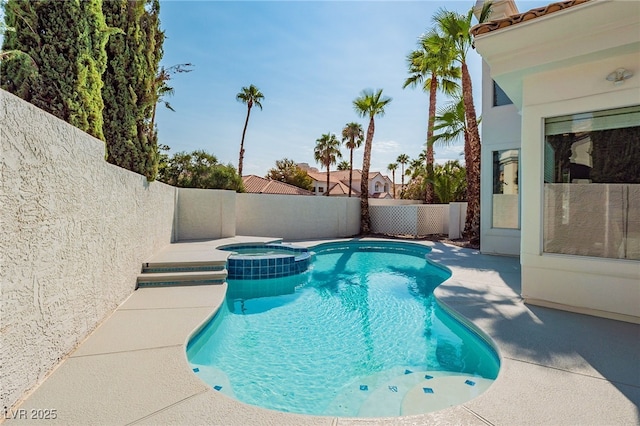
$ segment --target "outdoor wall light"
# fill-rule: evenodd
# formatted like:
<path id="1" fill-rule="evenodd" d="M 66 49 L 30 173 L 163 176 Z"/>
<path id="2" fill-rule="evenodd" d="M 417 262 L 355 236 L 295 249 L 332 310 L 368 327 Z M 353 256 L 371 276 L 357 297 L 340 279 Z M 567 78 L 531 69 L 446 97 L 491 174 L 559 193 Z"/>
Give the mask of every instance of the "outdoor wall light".
<path id="1" fill-rule="evenodd" d="M 623 68 L 619 68 L 607 75 L 606 80 L 613 82 L 617 86 L 622 84 L 626 80 L 633 76 L 633 72 L 627 70 Z"/>

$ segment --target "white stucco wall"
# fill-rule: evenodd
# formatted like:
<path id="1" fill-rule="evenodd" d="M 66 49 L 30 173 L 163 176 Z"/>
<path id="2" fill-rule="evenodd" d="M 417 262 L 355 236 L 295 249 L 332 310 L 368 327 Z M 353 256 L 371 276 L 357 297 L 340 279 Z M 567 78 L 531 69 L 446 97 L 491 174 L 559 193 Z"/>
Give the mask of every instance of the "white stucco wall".
<path id="1" fill-rule="evenodd" d="M 526 224 L 522 233 L 522 294 L 527 302 L 556 307 L 634 322 L 640 322 L 640 262 L 632 260 L 607 259 L 583 256 L 548 254 L 543 253 L 543 160 L 544 118 L 640 104 L 640 79 L 638 75 L 618 86 L 604 80 L 608 73 L 620 66 L 635 70 L 640 62 L 640 52 L 567 67 L 554 71 L 534 75 L 524 80 L 523 91 L 522 168 L 527 172 L 522 181 L 522 223 Z"/>
<path id="2" fill-rule="evenodd" d="M 148 183 L 144 177 L 106 163 L 104 143 L 0 89 L 0 407 L 11 407 L 31 388 L 39 382 L 108 315 L 133 292 L 142 262 L 172 240 L 175 188 L 159 183 Z"/>
<path id="3" fill-rule="evenodd" d="M 369 194 L 373 194 L 377 192 L 388 192 L 392 193 L 393 191 L 392 186 L 391 188 L 390 182 L 380 175 L 376 175 L 376 176 L 369 180 L 368 185 L 369 183 Z M 376 191 L 376 184 L 378 185 L 378 189 Z M 385 185 L 388 187 L 385 189 Z"/>
<path id="4" fill-rule="evenodd" d="M 491 74 L 514 102 L 522 117 L 521 142 L 521 240 L 522 294 L 526 302 L 633 322 L 640 322 L 640 261 L 613 259 L 565 254 L 543 253 L 544 118 L 636 105 L 640 103 L 640 1 L 591 1 L 478 36 L 474 40 L 476 49 L 491 68 Z M 620 67 L 634 72 L 633 77 L 618 85 L 605 79 L 609 74 Z M 483 169 L 489 164 L 483 147 Z M 483 127 L 489 123 L 484 119 Z"/>
<path id="5" fill-rule="evenodd" d="M 177 240 L 211 239 L 231 237 L 236 235 L 236 195 L 235 191 L 188 188 L 179 188 L 177 199 Z"/>
<path id="6" fill-rule="evenodd" d="M 283 195 L 257 194 L 236 194 L 236 235 L 245 235 L 271 237 L 277 237 L 285 239 L 305 239 L 346 237 L 358 234 L 359 230 L 360 199 L 352 197 L 318 197 Z"/>
<path id="7" fill-rule="evenodd" d="M 483 60 L 482 103 L 482 108 L 481 197 L 481 252 L 488 254 L 520 255 L 521 232 L 518 228 L 518 210 L 520 206 L 519 196 L 512 197 L 506 211 L 503 205 L 495 202 L 496 198 L 493 192 L 493 152 L 512 149 L 521 149 L 521 118 L 514 104 L 497 106 L 493 107 L 493 82 L 488 65 Z M 511 229 L 494 225 L 494 215 L 507 220 L 509 224 L 515 223 L 515 227 Z M 501 219 L 501 224 L 508 223 Z M 505 201 L 504 198 L 497 201 Z"/>

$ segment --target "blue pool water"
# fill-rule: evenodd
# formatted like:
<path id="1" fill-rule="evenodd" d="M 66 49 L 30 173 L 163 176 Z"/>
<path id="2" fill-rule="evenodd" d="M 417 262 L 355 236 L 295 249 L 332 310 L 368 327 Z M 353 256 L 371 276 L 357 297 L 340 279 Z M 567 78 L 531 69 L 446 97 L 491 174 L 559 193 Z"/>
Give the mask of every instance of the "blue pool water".
<path id="1" fill-rule="evenodd" d="M 370 243 L 324 244 L 311 248 L 315 253 L 309 269 L 305 273 L 274 279 L 248 280 L 230 280 L 226 301 L 216 315 L 188 344 L 187 355 L 195 373 L 215 389 L 246 403 L 280 411 L 333 416 L 382 416 L 415 414 L 458 404 L 476 396 L 489 386 L 498 373 L 499 363 L 496 353 L 484 340 L 446 313 L 434 300 L 432 290 L 450 276 L 450 272 L 427 261 L 428 248 L 410 243 Z"/>

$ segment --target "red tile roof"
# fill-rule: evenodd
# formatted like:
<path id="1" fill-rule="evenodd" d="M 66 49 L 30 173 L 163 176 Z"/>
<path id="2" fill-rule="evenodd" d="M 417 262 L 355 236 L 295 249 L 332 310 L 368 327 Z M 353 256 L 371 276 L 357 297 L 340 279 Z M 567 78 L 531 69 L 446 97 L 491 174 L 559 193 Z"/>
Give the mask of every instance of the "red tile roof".
<path id="1" fill-rule="evenodd" d="M 514 25 L 522 22 L 527 21 L 575 6 L 591 0 L 567 0 L 569 1 L 556 2 L 543 7 L 535 8 L 523 13 L 518 14 L 502 19 L 491 21 L 474 26 L 470 31 L 471 35 L 475 37 L 480 35 Z"/>
<path id="2" fill-rule="evenodd" d="M 315 195 L 313 192 L 279 181 L 267 179 L 254 175 L 243 176 L 243 181 L 246 192 L 251 193 L 271 194 L 288 195 L 308 195 L 312 196 Z"/>
<path id="3" fill-rule="evenodd" d="M 378 192 L 371 195 L 371 198 L 386 199 L 391 199 L 393 198 L 392 194 L 391 194 L 387 192 Z"/>
<path id="4" fill-rule="evenodd" d="M 349 185 L 339 181 L 334 183 L 331 187 L 329 192 L 330 196 L 349 196 Z M 360 192 L 353 189 L 351 191 L 352 196 L 359 196 Z"/>
<path id="5" fill-rule="evenodd" d="M 349 170 L 341 170 L 339 171 L 330 171 L 330 182 L 346 182 L 348 185 L 349 177 Z M 313 171 L 307 171 L 308 175 L 317 181 L 322 182 L 326 182 L 326 170 L 317 172 Z M 361 178 L 361 171 L 354 168 L 352 177 L 353 181 L 359 181 Z"/>
<path id="6" fill-rule="evenodd" d="M 337 170 L 335 171 L 330 171 L 330 182 L 342 182 L 348 185 L 349 179 L 349 170 Z M 308 175 L 317 181 L 322 182 L 326 182 L 326 169 L 324 172 L 320 171 L 311 171 L 307 170 Z M 362 171 L 359 169 L 353 169 L 352 180 L 355 182 L 362 180 Z M 384 178 L 385 176 L 380 172 L 370 172 L 368 176 L 370 180 L 374 178 L 379 175 Z"/>

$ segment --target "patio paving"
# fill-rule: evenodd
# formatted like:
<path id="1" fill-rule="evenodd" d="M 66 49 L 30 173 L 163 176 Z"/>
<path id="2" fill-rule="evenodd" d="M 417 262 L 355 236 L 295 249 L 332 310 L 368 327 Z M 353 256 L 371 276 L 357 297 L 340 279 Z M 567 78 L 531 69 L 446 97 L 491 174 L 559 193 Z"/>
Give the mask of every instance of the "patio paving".
<path id="1" fill-rule="evenodd" d="M 62 424 L 317 425 L 407 425 L 442 424 L 498 425 L 640 425 L 640 325 L 616 321 L 523 304 L 520 295 L 520 267 L 518 258 L 483 255 L 476 251 L 425 241 L 433 250 L 429 258 L 450 268 L 454 275 L 435 290 L 439 300 L 465 317 L 491 337 L 499 348 L 501 368 L 498 378 L 486 392 L 464 404 L 427 414 L 395 418 L 340 418 L 285 414 L 240 403 L 212 389 L 193 374 L 186 358 L 185 345 L 192 333 L 207 321 L 223 302 L 226 284 L 138 289 L 104 322 L 19 406 L 8 415 L 28 414 L 34 409 L 56 409 L 56 419 L 51 421 Z M 163 261 L 207 258 L 218 241 L 174 244 L 158 255 Z M 11 419 L 6 424 L 44 421 Z M 318 241 L 297 241 L 299 245 L 314 246 Z"/>

